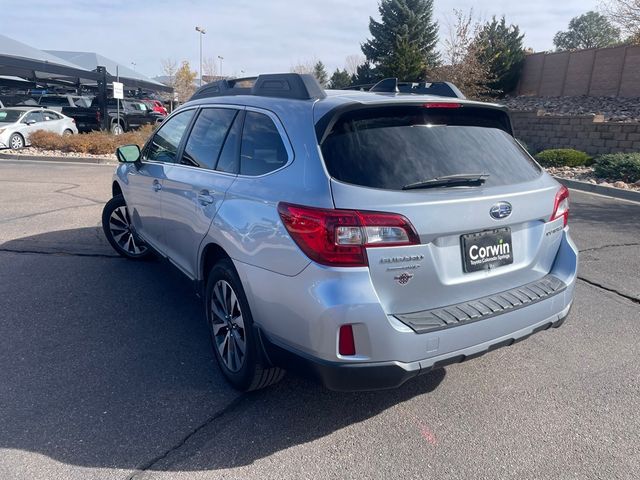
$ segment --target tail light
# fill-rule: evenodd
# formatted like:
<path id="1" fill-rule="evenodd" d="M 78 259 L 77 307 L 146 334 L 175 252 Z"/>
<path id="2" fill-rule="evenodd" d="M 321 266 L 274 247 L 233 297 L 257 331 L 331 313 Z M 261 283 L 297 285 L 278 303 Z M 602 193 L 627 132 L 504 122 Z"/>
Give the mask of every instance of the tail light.
<path id="1" fill-rule="evenodd" d="M 566 226 L 568 222 L 569 210 L 569 190 L 563 185 L 556 194 L 554 204 L 554 209 L 550 221 L 553 221 L 563 216 L 563 226 Z"/>
<path id="2" fill-rule="evenodd" d="M 425 108 L 446 108 L 450 109 L 461 108 L 463 104 L 452 102 L 431 102 L 423 104 L 424 109 Z"/>
<path id="3" fill-rule="evenodd" d="M 353 328 L 349 323 L 345 325 L 341 325 L 339 330 L 338 347 L 338 351 L 340 355 L 347 356 L 352 356 L 356 354 L 355 343 L 354 339 Z"/>
<path id="4" fill-rule="evenodd" d="M 330 266 L 351 267 L 368 266 L 366 248 L 419 244 L 419 237 L 410 222 L 402 215 L 378 212 L 315 208 L 284 203 L 279 203 L 278 210 L 285 227 L 295 242 L 310 259 L 318 263 Z"/>
<path id="5" fill-rule="evenodd" d="M 96 120 L 99 125 L 101 122 L 101 113 L 98 109 L 98 111 L 96 111 Z"/>

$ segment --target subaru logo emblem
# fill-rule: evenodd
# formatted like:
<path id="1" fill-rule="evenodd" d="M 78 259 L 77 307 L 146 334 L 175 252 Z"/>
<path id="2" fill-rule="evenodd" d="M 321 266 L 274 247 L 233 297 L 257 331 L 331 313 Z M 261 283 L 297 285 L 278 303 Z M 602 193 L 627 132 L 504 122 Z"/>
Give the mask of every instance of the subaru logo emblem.
<path id="1" fill-rule="evenodd" d="M 491 207 L 490 212 L 491 217 L 498 220 L 503 219 L 509 216 L 512 212 L 512 207 L 510 203 L 502 201 L 496 204 Z"/>

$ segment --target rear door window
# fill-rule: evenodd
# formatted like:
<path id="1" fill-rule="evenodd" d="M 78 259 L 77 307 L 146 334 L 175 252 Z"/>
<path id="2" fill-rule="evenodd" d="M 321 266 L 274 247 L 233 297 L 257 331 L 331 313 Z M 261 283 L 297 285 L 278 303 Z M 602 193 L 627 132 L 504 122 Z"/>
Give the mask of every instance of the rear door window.
<path id="1" fill-rule="evenodd" d="M 236 115 L 237 111 L 233 109 L 219 108 L 205 108 L 200 113 L 192 129 L 188 140 L 180 163 L 187 165 L 211 169 L 215 169 L 219 155 L 226 137 Z"/>
<path id="2" fill-rule="evenodd" d="M 259 176 L 278 169 L 285 165 L 288 160 L 288 154 L 279 131 L 271 118 L 264 114 L 250 111 L 246 113 L 242 138 L 240 168 L 240 175 Z"/>
<path id="3" fill-rule="evenodd" d="M 39 123 L 44 121 L 44 119 L 42 111 L 33 111 L 35 112 L 30 112 L 25 118 L 25 122 L 34 122 Z"/>
<path id="4" fill-rule="evenodd" d="M 239 160 L 240 143 L 244 118 L 244 112 L 238 112 L 232 125 L 228 133 L 216 166 L 216 170 L 222 172 L 234 174 L 238 174 L 239 170 Z"/>
<path id="5" fill-rule="evenodd" d="M 62 117 L 56 113 L 54 112 L 48 111 L 44 111 L 43 113 L 45 121 L 51 121 L 60 120 Z"/>
<path id="6" fill-rule="evenodd" d="M 520 183 L 537 178 L 542 172 L 508 132 L 509 126 L 506 115 L 503 111 L 473 107 L 449 108 L 426 108 L 422 106 L 399 106 L 395 107 L 369 108 L 346 113 L 335 123 L 322 143 L 321 148 L 327 169 L 333 178 L 347 183 L 380 189 L 401 190 L 403 186 L 439 177 L 458 174 L 488 174 L 485 186 L 491 186 Z"/>

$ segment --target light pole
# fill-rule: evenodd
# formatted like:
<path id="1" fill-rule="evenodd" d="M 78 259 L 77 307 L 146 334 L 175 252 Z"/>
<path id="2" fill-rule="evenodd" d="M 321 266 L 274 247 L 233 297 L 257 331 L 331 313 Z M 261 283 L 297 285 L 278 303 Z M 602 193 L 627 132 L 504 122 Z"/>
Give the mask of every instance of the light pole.
<path id="1" fill-rule="evenodd" d="M 203 36 L 206 32 L 204 28 L 197 26 L 196 25 L 195 30 L 200 34 L 199 36 L 200 40 L 199 45 L 200 43 L 200 66 L 199 71 L 200 75 L 200 79 L 199 83 L 200 87 L 201 87 L 203 83 L 202 76 L 202 70 L 203 66 L 202 57 L 202 38 Z"/>
<path id="2" fill-rule="evenodd" d="M 136 65 L 138 65 L 134 62 L 131 62 L 131 64 L 133 68 L 134 71 L 136 71 Z"/>
<path id="3" fill-rule="evenodd" d="M 222 64 L 224 57 L 218 55 L 217 59 L 218 58 L 220 62 L 220 75 L 221 79 L 223 77 Z"/>

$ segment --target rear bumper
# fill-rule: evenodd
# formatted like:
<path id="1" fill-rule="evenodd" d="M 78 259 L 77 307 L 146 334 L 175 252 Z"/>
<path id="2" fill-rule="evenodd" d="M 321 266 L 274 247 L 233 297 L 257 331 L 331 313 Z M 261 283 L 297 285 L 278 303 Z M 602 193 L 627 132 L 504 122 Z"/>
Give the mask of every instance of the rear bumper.
<path id="1" fill-rule="evenodd" d="M 536 332 L 561 323 L 568 313 L 573 300 L 577 271 L 578 251 L 565 230 L 551 270 L 542 272 L 539 281 L 548 273 L 562 282 L 563 286 L 551 295 L 543 296 L 544 291 L 538 290 L 540 298 L 521 306 L 514 305 L 516 298 L 510 297 L 512 306 L 479 318 L 461 318 L 441 330 L 420 329 L 422 318 L 408 320 L 385 312 L 373 286 L 367 269 L 330 269 L 311 264 L 298 275 L 289 277 L 239 262 L 235 263 L 245 289 L 255 322 L 264 334 L 266 352 L 286 369 L 310 371 L 330 388 L 340 390 L 363 390 L 395 387 L 412 377 L 449 363 L 456 363 L 525 338 Z M 338 354 L 338 331 L 342 324 L 353 325 L 357 356 L 342 356 Z M 454 312 L 461 316 L 467 306 L 460 304 L 461 309 Z M 497 309 L 497 304 L 487 303 Z"/>
<path id="2" fill-rule="evenodd" d="M 442 367 L 475 358 L 498 348 L 512 345 L 529 337 L 534 334 L 552 327 L 560 327 L 568 316 L 572 305 L 568 305 L 564 311 L 530 326 L 500 338 L 440 356 L 407 363 L 403 362 L 349 363 L 326 361 L 278 344 L 262 333 L 263 345 L 268 358 L 273 364 L 318 380 L 324 384 L 326 388 L 337 391 L 364 391 L 396 388 L 412 378 Z"/>

